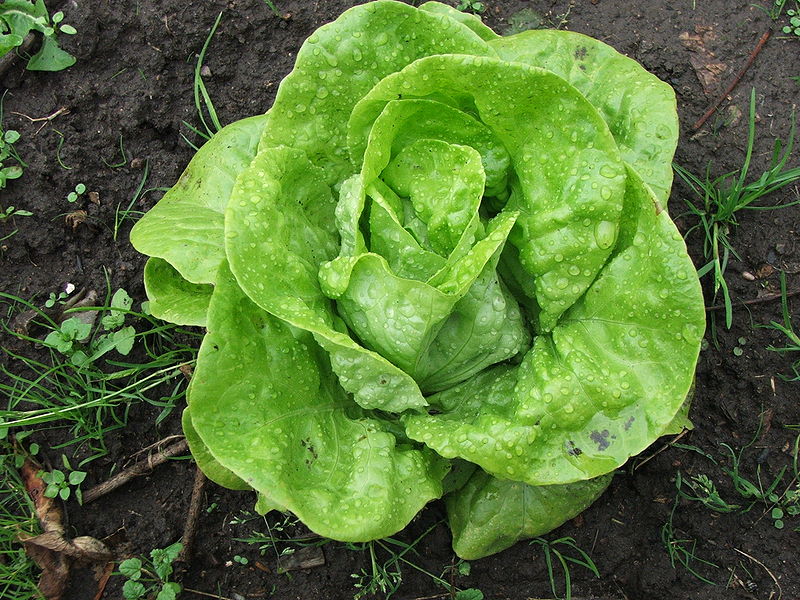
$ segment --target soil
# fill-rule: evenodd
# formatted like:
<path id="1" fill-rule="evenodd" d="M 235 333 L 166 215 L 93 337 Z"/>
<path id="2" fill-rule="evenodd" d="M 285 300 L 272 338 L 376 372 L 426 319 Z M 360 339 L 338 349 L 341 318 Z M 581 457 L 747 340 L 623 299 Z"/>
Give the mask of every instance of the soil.
<path id="1" fill-rule="evenodd" d="M 114 238 L 116 207 L 126 207 L 144 178 L 144 189 L 133 210 L 148 210 L 176 180 L 194 152 L 182 136 L 199 141 L 184 123 L 199 127 L 192 91 L 195 58 L 220 11 L 224 14 L 207 53 L 205 81 L 223 124 L 267 110 L 303 39 L 355 3 L 348 0 L 276 0 L 286 18 L 277 18 L 261 0 L 117 2 L 70 2 L 60 7 L 79 32 L 62 43 L 78 60 L 72 68 L 54 73 L 24 71 L 20 62 L 3 75 L 5 128 L 21 132 L 16 148 L 28 165 L 23 177 L 2 190 L 1 204 L 31 211 L 34 215 L 0 223 L 0 238 L 18 230 L 0 248 L 0 290 L 41 303 L 68 283 L 87 289 L 125 288 L 137 302 L 143 300 L 143 259 L 128 243 L 131 220 L 125 220 Z M 786 271 L 789 290 L 800 289 L 800 205 L 773 211 L 743 211 L 731 239 L 739 257 L 731 257 L 726 275 L 735 307 L 732 327 L 726 330 L 721 311 L 711 309 L 716 337 L 701 354 L 690 416 L 695 428 L 673 445 L 663 438 L 617 473 L 609 490 L 587 511 L 549 535 L 547 539 L 570 537 L 591 556 L 601 576 L 571 564 L 573 598 L 632 599 L 653 598 L 800 599 L 800 517 L 787 517 L 784 529 L 776 529 L 768 507 L 738 494 L 725 470 L 733 467 L 729 447 L 741 455 L 741 475 L 766 487 L 786 468 L 779 492 L 784 490 L 797 466 L 797 428 L 800 423 L 800 382 L 790 382 L 792 356 L 767 349 L 787 343 L 779 332 L 759 326 L 781 320 L 781 302 L 768 298 L 780 291 L 778 272 Z M 675 88 L 683 130 L 675 161 L 694 173 L 722 174 L 737 169 L 745 158 L 750 90 L 756 90 L 757 132 L 751 173 L 758 174 L 768 167 L 775 137 L 786 139 L 800 88 L 796 78 L 800 37 L 782 34 L 761 8 L 773 2 L 615 0 L 487 0 L 486 23 L 502 33 L 522 9 L 533 9 L 548 27 L 556 25 L 597 37 L 636 60 Z M 206 484 L 196 539 L 180 571 L 184 598 L 352 599 L 357 574 L 371 570 L 370 555 L 331 541 L 322 547 L 325 565 L 278 574 L 276 554 L 289 544 L 259 546 L 236 539 L 270 531 L 283 538 L 305 533 L 273 512 L 265 521 L 252 515 L 252 496 Z M 119 555 L 146 554 L 181 538 L 196 470 L 191 460 L 170 461 L 89 505 L 67 502 L 71 534 L 106 538 Z M 541 546 L 522 543 L 492 557 L 473 562 L 468 576 L 456 572 L 442 505 L 433 502 L 398 538 L 410 543 L 427 532 L 408 557 L 417 567 L 494 599 L 554 598 Z M 143 447 L 180 430 L 178 411 L 155 427 L 156 407 L 140 404 L 129 407 L 128 427 L 108 433 L 109 455 L 88 463 L 86 487 L 101 481 Z M 677 473 L 684 479 L 706 473 L 726 500 L 742 508 L 724 514 L 684 499 L 675 505 Z M 764 31 L 776 30 L 729 97 L 697 133 L 691 127 L 745 62 Z M 395 599 L 449 598 L 440 584 L 406 564 Z M 669 556 L 661 531 L 671 518 L 674 547 L 693 548 L 697 558 L 689 566 L 713 584 L 703 581 Z M 687 187 L 676 180 L 669 209 L 684 234 L 698 222 L 686 212 Z M 89 572 L 77 575 L 65 598 L 95 598 L 96 586 Z M 1 345 L 26 356 L 43 357 L 42 350 L 4 333 Z M 85 196 L 72 205 L 65 198 L 78 182 L 100 195 L 97 205 Z M 689 251 L 698 266 L 704 265 L 702 238 L 696 230 L 687 235 Z M 764 199 L 769 206 L 799 198 L 796 185 Z M 102 598 L 120 598 L 122 578 L 113 576 Z M 37 439 L 45 449 L 63 440 L 60 432 L 43 432 Z M 707 305 L 720 303 L 705 277 Z M 558 595 L 563 596 L 563 576 L 554 558 Z M 76 224 L 64 215 L 83 209 L 85 220 Z M 788 303 L 796 324 L 800 322 L 797 298 Z M 8 356 L 2 359 L 11 371 L 22 367 Z M 52 449 L 49 459 L 58 462 L 60 451 Z"/>

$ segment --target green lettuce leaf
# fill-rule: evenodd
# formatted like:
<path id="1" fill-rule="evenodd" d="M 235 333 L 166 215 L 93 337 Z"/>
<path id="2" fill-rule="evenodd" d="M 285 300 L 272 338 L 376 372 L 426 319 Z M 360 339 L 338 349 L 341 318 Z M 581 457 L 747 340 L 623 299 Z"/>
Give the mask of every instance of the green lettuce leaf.
<path id="1" fill-rule="evenodd" d="M 442 480 L 448 469 L 447 462 L 428 450 L 401 444 L 383 422 L 364 413 L 338 384 L 326 354 L 308 333 L 294 328 L 259 308 L 244 295 L 226 265 L 221 266 L 208 314 L 208 334 L 204 338 L 190 392 L 190 424 L 216 463 L 277 505 L 290 510 L 317 534 L 341 540 L 354 541 L 384 537 L 404 527 L 427 502 L 442 495 Z"/>
<path id="2" fill-rule="evenodd" d="M 453 534 L 453 548 L 457 555 L 465 560 L 475 560 L 502 551 L 520 540 L 534 538 L 549 532 L 582 512 L 597 499 L 610 484 L 612 476 L 608 475 L 564 485 L 532 486 L 516 481 L 498 479 L 478 469 L 461 489 L 445 498 L 449 524 Z"/>
<path id="3" fill-rule="evenodd" d="M 205 326 L 208 307 L 214 286 L 206 284 L 194 284 L 187 281 L 165 260 L 153 257 L 147 261 L 144 271 L 144 284 L 150 303 L 150 313 L 156 317 L 180 325 L 188 325 Z"/>
<path id="4" fill-rule="evenodd" d="M 539 336 L 519 367 L 495 368 L 428 400 L 442 410 L 439 414 L 406 416 L 407 435 L 428 445 L 447 458 L 458 457 L 475 462 L 490 474 L 536 485 L 568 483 L 601 475 L 614 470 L 657 438 L 674 418 L 690 388 L 704 328 L 705 318 L 700 287 L 680 234 L 641 179 L 629 168 L 620 236 L 612 256 L 586 294 L 566 314 L 550 334 Z"/>
<path id="5" fill-rule="evenodd" d="M 179 180 L 158 203 L 135 224 L 130 235 L 131 242 L 138 251 L 153 257 L 162 258 L 174 267 L 184 280 L 197 284 L 213 284 L 220 265 L 224 259 L 224 214 L 232 188 L 237 176 L 252 160 L 255 155 L 259 138 L 265 124 L 266 114 L 238 121 L 223 128 L 198 151 Z"/>
<path id="6" fill-rule="evenodd" d="M 622 156 L 653 190 L 660 205 L 666 207 L 673 179 L 672 160 L 677 144 L 679 132 L 675 94 L 672 87 L 644 69 L 640 64 L 618 52 L 609 45 L 585 35 L 569 31 L 531 30 L 507 37 L 499 37 L 491 40 L 490 45 L 503 60 L 516 61 L 546 69 L 561 76 L 573 85 L 595 106 L 606 121 L 618 145 Z"/>

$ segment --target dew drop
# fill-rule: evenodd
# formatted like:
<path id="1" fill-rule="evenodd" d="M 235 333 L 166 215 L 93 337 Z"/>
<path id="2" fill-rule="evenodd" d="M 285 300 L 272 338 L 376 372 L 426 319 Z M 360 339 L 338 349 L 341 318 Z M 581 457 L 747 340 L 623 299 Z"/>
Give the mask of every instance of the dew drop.
<path id="1" fill-rule="evenodd" d="M 601 221 L 595 226 L 594 237 L 599 248 L 604 249 L 611 247 L 615 240 L 617 231 L 616 226 L 614 223 L 607 221 Z"/>

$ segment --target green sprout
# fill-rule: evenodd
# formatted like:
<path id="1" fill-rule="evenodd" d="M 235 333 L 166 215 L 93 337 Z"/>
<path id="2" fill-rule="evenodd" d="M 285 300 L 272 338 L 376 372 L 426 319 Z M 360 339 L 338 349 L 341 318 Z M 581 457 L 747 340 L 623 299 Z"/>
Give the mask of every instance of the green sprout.
<path id="1" fill-rule="evenodd" d="M 64 467 L 64 471 L 57 469 L 48 472 L 46 471 L 41 473 L 41 479 L 47 486 L 44 493 L 44 497 L 53 498 L 59 497 L 64 501 L 68 500 L 73 494 L 76 497 L 79 503 L 82 503 L 82 493 L 79 486 L 84 480 L 87 474 L 83 471 L 73 470 L 68 458 L 62 454 L 62 460 Z"/>
<path id="2" fill-rule="evenodd" d="M 86 187 L 84 183 L 79 183 L 75 186 L 74 190 L 67 195 L 67 201 L 71 203 L 75 203 L 86 191 Z"/>
<path id="3" fill-rule="evenodd" d="M 791 129 L 785 145 L 779 140 L 775 140 L 770 167 L 755 180 L 747 181 L 754 148 L 756 111 L 755 89 L 752 89 L 750 99 L 748 137 L 744 162 L 741 169 L 712 178 L 708 166 L 705 176 L 701 178 L 678 165 L 674 166 L 676 172 L 694 194 L 696 200 L 686 200 L 689 212 L 698 219 L 699 223 L 690 228 L 688 234 L 695 230 L 702 231 L 704 238 L 704 256 L 708 262 L 698 270 L 699 278 L 711 273 L 713 277 L 713 289 L 715 296 L 721 292 L 725 310 L 726 327 L 730 328 L 732 324 L 732 302 L 725 278 L 725 273 L 730 256 L 739 257 L 730 240 L 730 233 L 739 224 L 738 217 L 741 210 L 771 210 L 796 205 L 799 201 L 769 206 L 754 204 L 759 200 L 800 180 L 800 167 L 785 168 L 792 153 L 796 128 L 796 122 L 793 113 Z"/>

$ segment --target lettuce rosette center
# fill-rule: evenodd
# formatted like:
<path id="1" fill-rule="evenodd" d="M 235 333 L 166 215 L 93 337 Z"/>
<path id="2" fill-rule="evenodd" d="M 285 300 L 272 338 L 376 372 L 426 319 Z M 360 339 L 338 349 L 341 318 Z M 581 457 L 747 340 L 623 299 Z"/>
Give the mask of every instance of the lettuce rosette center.
<path id="1" fill-rule="evenodd" d="M 133 245 L 150 256 L 144 278 L 154 314 L 174 322 L 207 327 L 184 415 L 184 429 L 199 466 L 220 485 L 258 491 L 258 509 L 292 511 L 319 534 L 350 542 L 373 539 L 399 531 L 428 501 L 445 495 L 456 553 L 470 559 L 501 550 L 520 538 L 541 535 L 581 511 L 604 490 L 616 468 L 674 426 L 691 384 L 705 319 L 699 285 L 681 237 L 665 211 L 678 128 L 673 91 L 638 65 L 597 40 L 568 32 L 534 31 L 502 38 L 474 18 L 432 1 L 418 8 L 380 0 L 352 9 L 308 38 L 268 113 L 227 126 L 200 150 L 180 180 L 133 229 Z"/>

